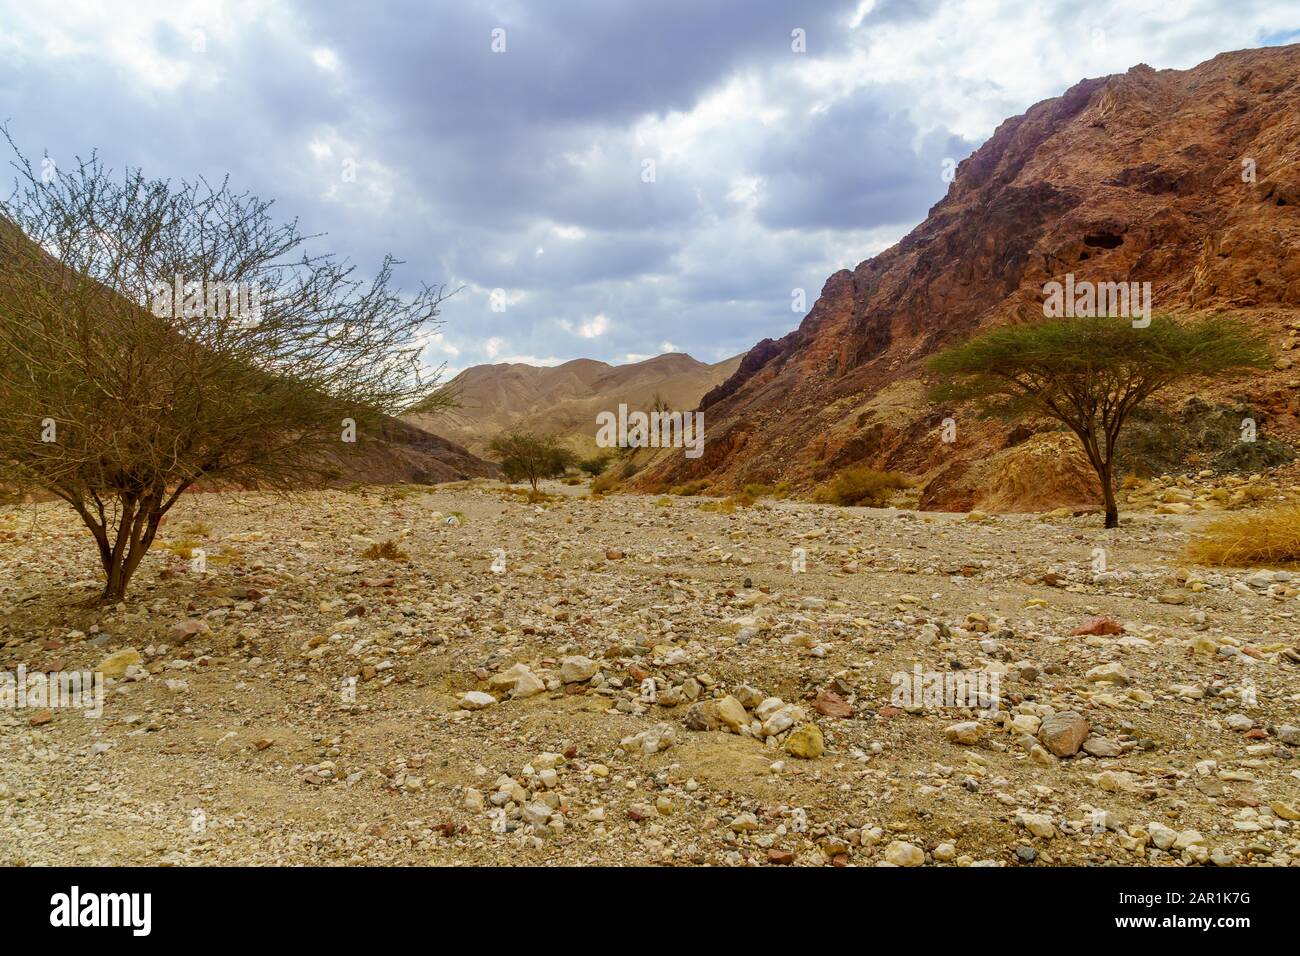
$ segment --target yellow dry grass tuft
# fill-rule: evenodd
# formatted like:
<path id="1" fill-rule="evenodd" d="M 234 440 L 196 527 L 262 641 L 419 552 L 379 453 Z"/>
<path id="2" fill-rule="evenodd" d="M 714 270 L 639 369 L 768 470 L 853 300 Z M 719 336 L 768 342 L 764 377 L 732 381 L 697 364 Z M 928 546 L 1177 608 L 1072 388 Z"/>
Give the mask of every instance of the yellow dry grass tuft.
<path id="1" fill-rule="evenodd" d="M 201 541 L 194 539 L 181 539 L 176 541 L 161 543 L 157 544 L 159 548 L 169 550 L 178 557 L 184 560 L 190 560 L 193 556 L 193 551 L 202 545 Z"/>
<path id="2" fill-rule="evenodd" d="M 1225 517 L 1209 524 L 1189 542 L 1186 551 L 1187 558 L 1194 563 L 1210 566 L 1220 565 L 1237 567 L 1286 564 L 1300 562 L 1300 505 L 1286 505 Z"/>

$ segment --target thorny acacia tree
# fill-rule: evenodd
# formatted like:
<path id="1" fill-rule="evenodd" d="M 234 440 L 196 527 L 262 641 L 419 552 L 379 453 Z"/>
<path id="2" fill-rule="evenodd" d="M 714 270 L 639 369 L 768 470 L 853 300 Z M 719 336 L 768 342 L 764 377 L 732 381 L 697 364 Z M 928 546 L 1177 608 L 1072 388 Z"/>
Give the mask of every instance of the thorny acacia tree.
<path id="1" fill-rule="evenodd" d="M 978 335 L 931 358 L 930 369 L 947 380 L 932 391 L 932 400 L 943 402 L 977 401 L 985 413 L 1006 417 L 1047 416 L 1062 422 L 1078 437 L 1103 489 L 1106 529 L 1119 526 L 1113 474 L 1114 453 L 1123 425 L 1132 409 L 1159 391 L 1181 380 L 1229 374 L 1247 368 L 1267 367 L 1272 358 L 1266 338 L 1243 323 L 1216 315 L 1182 323 L 1165 316 L 1154 316 L 1148 327 L 1134 327 L 1129 319 L 1111 317 L 1062 319 L 1003 326 Z"/>
<path id="2" fill-rule="evenodd" d="M 296 222 L 273 222 L 270 202 L 203 181 L 179 184 L 147 179 L 138 168 L 115 178 L 94 155 L 68 172 L 40 174 L 19 154 L 16 190 L 0 207 L 0 483 L 45 490 L 69 503 L 93 535 L 106 579 L 102 599 L 120 600 L 170 508 L 197 482 L 288 490 L 325 478 L 366 439 L 382 414 L 400 409 L 428 391 L 419 369 L 420 333 L 432 331 L 444 289 L 427 286 L 406 298 L 391 288 L 395 260 L 388 256 L 372 280 L 362 281 L 348 262 L 311 252 Z"/>
<path id="3" fill-rule="evenodd" d="M 489 451 L 499 459 L 503 473 L 512 481 L 528 480 L 534 493 L 538 490 L 538 484 L 541 479 L 560 475 L 577 462 L 577 455 L 561 444 L 556 436 L 550 435 L 542 436 L 532 433 L 511 432 L 499 435 L 491 441 Z"/>

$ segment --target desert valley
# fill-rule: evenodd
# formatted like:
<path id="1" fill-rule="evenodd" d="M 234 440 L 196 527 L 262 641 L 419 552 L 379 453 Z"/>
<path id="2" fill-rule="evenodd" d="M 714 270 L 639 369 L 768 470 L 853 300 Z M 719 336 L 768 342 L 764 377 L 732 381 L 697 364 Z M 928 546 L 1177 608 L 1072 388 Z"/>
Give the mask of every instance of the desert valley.
<path id="1" fill-rule="evenodd" d="M 1300 866 L 1300 168 L 1300 43 L 1226 51 L 1184 70 L 1135 66 L 1079 82 L 1003 121 L 953 167 L 942 196 L 902 238 L 826 280 L 780 335 L 680 349 L 656 330 L 662 353 L 583 358 L 611 326 L 576 307 L 550 328 L 554 359 L 451 344 L 456 289 L 396 290 L 397 259 L 365 278 L 308 254 L 311 239 L 235 188 L 131 180 L 110 190 L 95 163 L 51 176 L 18 162 L 19 193 L 0 212 L 0 864 L 7 866 L 638 866 L 1271 868 Z M 282 293 L 248 322 L 198 311 L 149 312 L 137 276 L 251 262 Z M 631 411 L 680 428 L 661 443 L 598 427 Z M 437 387 L 413 386 L 406 373 L 439 348 L 458 365 Z M 535 270 L 582 230 L 526 236 Z M 729 283 L 763 285 L 765 264 L 718 255 Z M 84 202 L 80 240 L 67 227 Z"/>

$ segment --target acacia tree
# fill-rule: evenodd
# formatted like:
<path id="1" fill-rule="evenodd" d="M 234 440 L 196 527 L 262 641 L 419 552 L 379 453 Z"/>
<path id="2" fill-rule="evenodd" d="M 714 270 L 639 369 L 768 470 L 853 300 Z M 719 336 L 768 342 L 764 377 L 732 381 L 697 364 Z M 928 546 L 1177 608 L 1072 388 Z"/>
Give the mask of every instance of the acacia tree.
<path id="1" fill-rule="evenodd" d="M 388 256 L 368 282 L 344 259 L 308 251 L 316 238 L 301 234 L 296 222 L 274 222 L 270 203 L 222 184 L 151 181 L 137 168 L 117 178 L 94 156 L 69 171 L 38 175 L 19 153 L 15 193 L 0 205 L 0 482 L 53 494 L 70 504 L 94 538 L 106 580 L 102 600 L 120 601 L 170 508 L 196 483 L 289 490 L 329 478 L 344 458 L 377 436 L 380 420 L 428 391 L 419 368 L 420 332 L 435 326 L 444 288 L 427 286 L 406 297 L 392 289 L 394 259 Z"/>
<path id="2" fill-rule="evenodd" d="M 1149 326 L 1135 328 L 1130 320 L 1112 317 L 1063 319 L 1004 326 L 987 331 L 933 357 L 928 365 L 944 379 L 930 394 L 938 402 L 976 401 L 983 413 L 1006 417 L 1047 416 L 1064 423 L 1079 439 L 1101 483 L 1107 529 L 1119 526 L 1113 474 L 1114 454 L 1124 423 L 1134 407 L 1174 383 L 1197 377 L 1221 376 L 1247 368 L 1265 368 L 1272 359 L 1266 337 L 1243 323 L 1217 315 L 1182 323 L 1166 316 L 1153 316 Z"/>
<path id="3" fill-rule="evenodd" d="M 567 468 L 576 463 L 577 457 L 571 450 L 561 445 L 557 437 L 515 432 L 502 434 L 493 439 L 489 447 L 492 454 L 499 458 L 503 473 L 512 481 L 527 480 L 535 493 L 540 479 L 564 474 Z"/>

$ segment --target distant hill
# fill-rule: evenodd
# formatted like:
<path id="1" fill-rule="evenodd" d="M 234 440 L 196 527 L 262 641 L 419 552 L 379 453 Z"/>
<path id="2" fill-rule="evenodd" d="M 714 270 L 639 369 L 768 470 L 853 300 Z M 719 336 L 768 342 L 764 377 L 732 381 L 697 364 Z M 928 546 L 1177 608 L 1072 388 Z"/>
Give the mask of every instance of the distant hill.
<path id="1" fill-rule="evenodd" d="M 596 414 L 603 410 L 616 411 L 620 402 L 634 409 L 648 409 L 658 395 L 673 410 L 694 410 L 706 392 L 728 379 L 739 365 L 740 355 L 716 364 L 705 364 L 684 353 L 668 353 L 640 362 L 616 366 L 590 359 L 576 359 L 551 368 L 512 363 L 474 366 L 460 373 L 449 384 L 461 407 L 427 414 L 417 410 L 403 416 L 403 420 L 422 429 L 433 430 L 478 455 L 485 455 L 491 439 L 504 430 L 522 430 L 561 435 L 576 452 L 589 455 L 595 451 Z"/>

